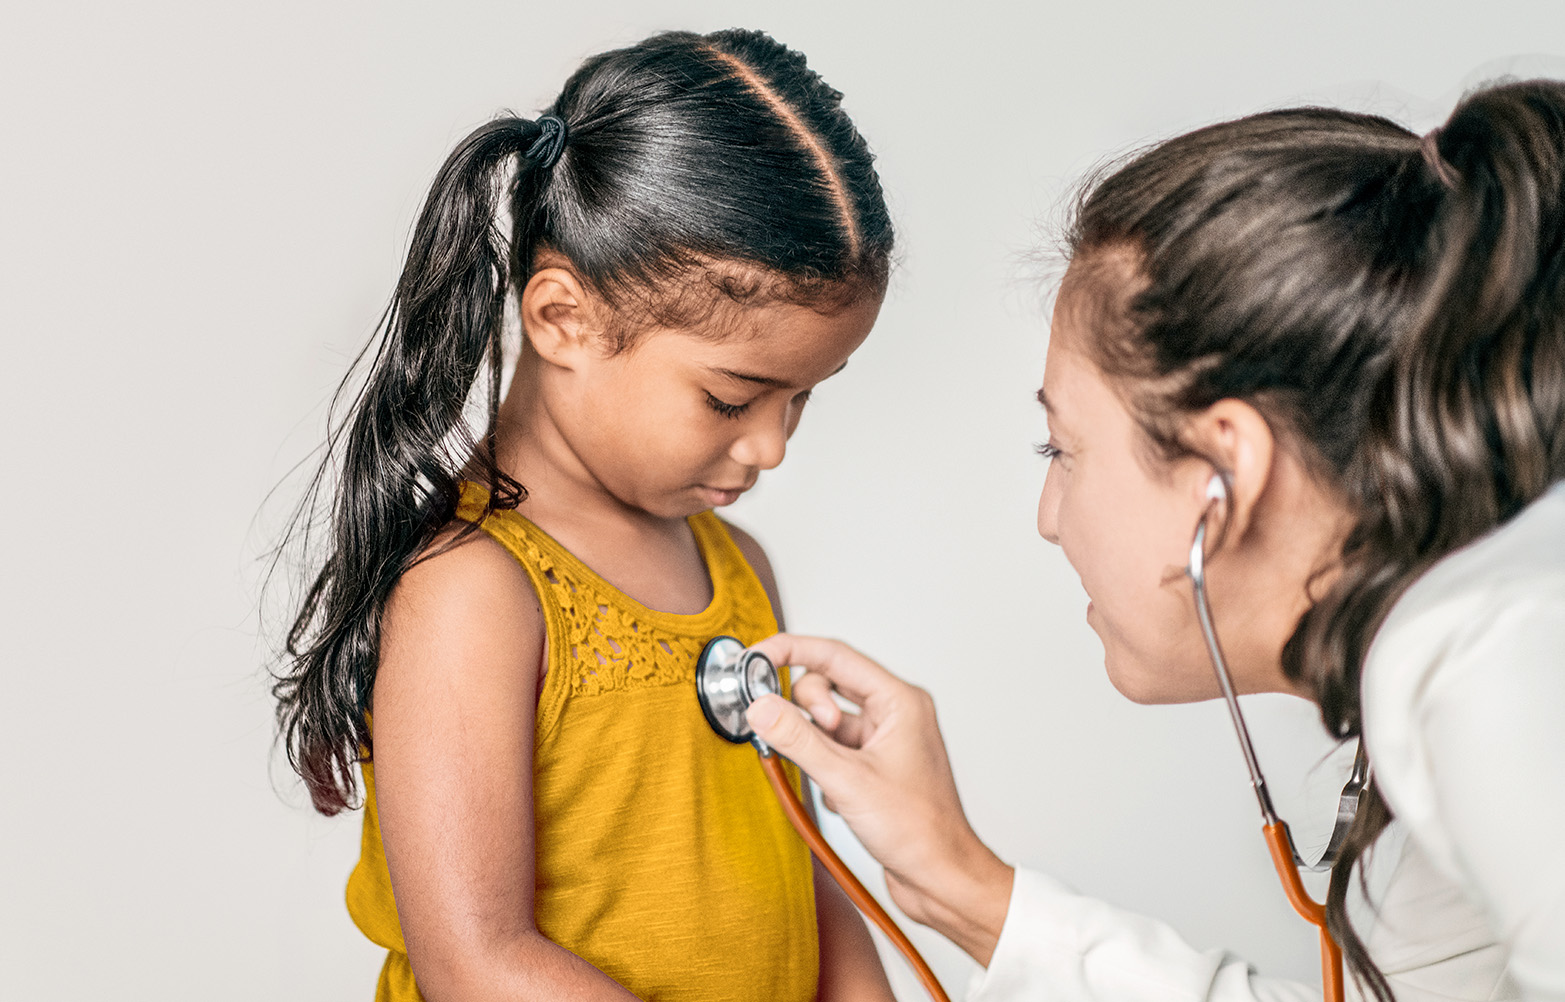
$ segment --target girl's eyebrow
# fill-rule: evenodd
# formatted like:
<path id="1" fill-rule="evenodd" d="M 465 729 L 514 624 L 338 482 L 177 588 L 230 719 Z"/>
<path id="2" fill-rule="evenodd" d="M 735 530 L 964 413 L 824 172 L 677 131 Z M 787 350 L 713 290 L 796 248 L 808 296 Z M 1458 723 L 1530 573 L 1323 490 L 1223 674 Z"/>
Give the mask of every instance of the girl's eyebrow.
<path id="1" fill-rule="evenodd" d="M 1047 413 L 1052 414 L 1053 410 L 1043 388 L 1041 386 L 1036 393 L 1036 398 L 1038 402 L 1044 409 Z"/>
<path id="2" fill-rule="evenodd" d="M 786 387 L 791 385 L 788 381 L 774 377 L 738 371 L 720 367 L 709 367 L 709 370 L 719 375 L 734 379 L 772 387 Z M 848 362 L 845 362 L 829 375 L 836 375 L 846 368 Z"/>

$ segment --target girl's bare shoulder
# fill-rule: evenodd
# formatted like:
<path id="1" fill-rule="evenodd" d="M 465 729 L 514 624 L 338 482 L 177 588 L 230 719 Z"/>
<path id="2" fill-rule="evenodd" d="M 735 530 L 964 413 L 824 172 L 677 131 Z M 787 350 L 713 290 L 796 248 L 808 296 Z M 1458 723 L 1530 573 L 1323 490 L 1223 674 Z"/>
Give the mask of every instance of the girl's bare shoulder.
<path id="1" fill-rule="evenodd" d="M 546 635 L 544 617 L 536 594 L 523 568 L 505 548 L 482 531 L 471 530 L 458 523 L 441 532 L 400 579 L 388 603 L 382 627 L 380 672 L 376 689 L 392 675 L 438 676 L 445 684 L 467 682 L 486 688 L 491 685 L 510 688 L 522 682 L 529 693 L 536 679 Z"/>

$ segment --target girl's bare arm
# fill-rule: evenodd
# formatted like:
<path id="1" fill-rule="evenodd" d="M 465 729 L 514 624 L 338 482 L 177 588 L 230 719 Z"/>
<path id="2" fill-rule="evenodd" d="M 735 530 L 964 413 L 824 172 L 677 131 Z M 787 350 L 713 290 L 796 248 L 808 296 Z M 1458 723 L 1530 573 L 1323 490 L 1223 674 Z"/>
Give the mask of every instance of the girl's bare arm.
<path id="1" fill-rule="evenodd" d="M 536 697 L 544 666 L 546 631 L 542 614 L 527 575 L 501 546 L 485 536 L 476 535 L 412 568 L 403 577 L 388 606 L 382 629 L 380 665 L 373 692 L 373 754 L 380 825 L 400 920 L 418 987 L 429 1002 L 539 999 L 632 1001 L 634 996 L 589 963 L 540 935 L 534 925 L 534 832 L 531 788 Z"/>

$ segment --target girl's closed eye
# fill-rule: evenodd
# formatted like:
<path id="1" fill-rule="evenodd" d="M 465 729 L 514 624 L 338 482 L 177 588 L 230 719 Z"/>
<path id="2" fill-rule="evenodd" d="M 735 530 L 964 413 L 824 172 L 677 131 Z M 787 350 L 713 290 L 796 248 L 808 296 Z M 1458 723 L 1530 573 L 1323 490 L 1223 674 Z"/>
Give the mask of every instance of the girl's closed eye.
<path id="1" fill-rule="evenodd" d="M 750 401 L 742 404 L 734 404 L 723 401 L 707 390 L 706 395 L 707 403 L 712 409 L 725 418 L 737 418 L 750 408 Z"/>
<path id="2" fill-rule="evenodd" d="M 1055 459 L 1063 454 L 1062 450 L 1052 442 L 1050 442 L 1034 445 L 1035 452 L 1047 461 Z"/>

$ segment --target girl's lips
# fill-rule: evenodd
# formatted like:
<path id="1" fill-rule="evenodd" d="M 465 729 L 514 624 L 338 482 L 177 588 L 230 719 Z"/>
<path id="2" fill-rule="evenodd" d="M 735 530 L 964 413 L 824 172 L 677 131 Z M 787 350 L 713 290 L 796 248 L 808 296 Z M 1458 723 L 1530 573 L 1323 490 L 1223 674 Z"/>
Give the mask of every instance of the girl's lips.
<path id="1" fill-rule="evenodd" d="M 747 488 L 730 489 L 711 487 L 704 485 L 698 489 L 714 507 L 720 507 L 732 504 L 744 493 Z"/>

